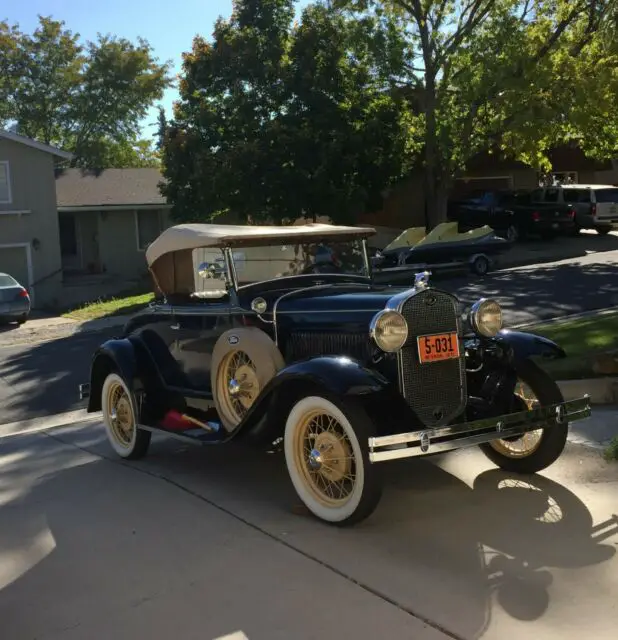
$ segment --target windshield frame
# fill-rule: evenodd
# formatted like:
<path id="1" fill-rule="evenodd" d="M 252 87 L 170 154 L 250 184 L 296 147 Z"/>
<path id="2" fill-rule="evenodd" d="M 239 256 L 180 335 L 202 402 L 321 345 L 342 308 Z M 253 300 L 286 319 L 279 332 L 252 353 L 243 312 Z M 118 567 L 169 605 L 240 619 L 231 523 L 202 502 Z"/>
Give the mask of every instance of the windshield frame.
<path id="1" fill-rule="evenodd" d="M 367 238 L 360 238 L 360 249 L 364 266 L 365 273 L 352 274 L 340 273 L 318 273 L 299 274 L 277 278 L 273 278 L 257 281 L 238 286 L 239 281 L 234 258 L 234 252 L 238 249 L 232 246 L 227 246 L 223 248 L 223 253 L 226 266 L 226 270 L 228 286 L 237 293 L 245 289 L 259 285 L 260 282 L 271 282 L 274 280 L 285 280 L 289 278 L 305 278 L 315 280 L 316 277 L 333 279 L 333 281 L 348 278 L 372 280 L 373 276 L 372 266 L 369 257 L 367 242 Z M 322 242 L 326 244 L 331 240 L 335 242 L 340 241 L 336 236 L 326 236 L 323 238 L 313 238 L 311 244 L 318 244 Z M 285 242 L 277 243 L 270 242 L 263 245 L 264 247 L 277 246 L 283 246 L 290 243 Z"/>

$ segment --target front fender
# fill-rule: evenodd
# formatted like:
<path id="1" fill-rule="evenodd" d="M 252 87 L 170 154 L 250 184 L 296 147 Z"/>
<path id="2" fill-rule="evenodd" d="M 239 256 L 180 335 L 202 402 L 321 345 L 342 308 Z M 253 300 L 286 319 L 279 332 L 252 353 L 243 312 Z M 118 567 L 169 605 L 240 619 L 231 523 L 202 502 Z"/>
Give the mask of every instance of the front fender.
<path id="1" fill-rule="evenodd" d="M 515 331 L 504 329 L 500 331 L 496 337 L 497 342 L 510 348 L 514 362 L 517 363 L 535 356 L 547 359 L 558 359 L 566 357 L 566 352 L 558 345 L 554 342 L 542 336 L 526 332 Z"/>
<path id="2" fill-rule="evenodd" d="M 397 386 L 379 372 L 364 366 L 358 361 L 347 357 L 329 356 L 320 356 L 294 363 L 280 370 L 264 389 L 258 402 L 254 404 L 249 413 L 238 429 L 253 438 L 262 439 L 274 439 L 281 435 L 288 414 L 300 393 L 321 393 L 341 399 L 353 399 L 361 404 L 374 420 L 383 420 L 385 412 L 401 415 L 409 415 L 409 410 L 403 398 L 398 392 Z"/>
<path id="3" fill-rule="evenodd" d="M 323 387 L 331 392 L 341 396 L 357 396 L 380 392 L 390 385 L 389 380 L 377 371 L 369 369 L 356 360 L 347 357 L 337 356 L 319 356 L 292 364 L 279 371 L 271 382 L 274 388 L 292 381 L 302 381 L 309 382 Z"/>
<path id="4" fill-rule="evenodd" d="M 125 381 L 129 387 L 132 387 L 137 369 L 137 359 L 134 344 L 128 339 L 110 339 L 99 346 L 93 355 L 90 374 L 90 391 L 87 409 L 88 413 L 95 412 L 101 410 L 101 391 L 105 379 L 110 372 L 117 371 Z"/>

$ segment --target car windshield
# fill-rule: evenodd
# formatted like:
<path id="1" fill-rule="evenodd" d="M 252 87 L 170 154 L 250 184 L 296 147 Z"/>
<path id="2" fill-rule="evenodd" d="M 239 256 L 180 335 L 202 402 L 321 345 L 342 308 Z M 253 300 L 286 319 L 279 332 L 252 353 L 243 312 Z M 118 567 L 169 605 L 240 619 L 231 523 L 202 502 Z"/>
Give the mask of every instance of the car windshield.
<path id="1" fill-rule="evenodd" d="M 0 287 L 10 287 L 18 285 L 17 281 L 10 276 L 6 274 L 0 274 Z"/>
<path id="2" fill-rule="evenodd" d="M 368 276 L 365 263 L 362 242 L 356 240 L 345 242 L 330 241 L 262 247 L 251 247 L 233 252 L 235 268 L 239 286 L 291 276 L 305 274 L 328 273 Z"/>
<path id="3" fill-rule="evenodd" d="M 369 276 L 364 258 L 365 252 L 361 239 L 343 242 L 329 241 L 241 248 L 233 250 L 233 259 L 239 287 L 294 275 L 327 273 Z M 193 263 L 195 271 L 195 295 L 201 297 L 219 297 L 225 293 L 227 271 L 223 253 L 220 249 L 196 249 L 193 253 Z"/>

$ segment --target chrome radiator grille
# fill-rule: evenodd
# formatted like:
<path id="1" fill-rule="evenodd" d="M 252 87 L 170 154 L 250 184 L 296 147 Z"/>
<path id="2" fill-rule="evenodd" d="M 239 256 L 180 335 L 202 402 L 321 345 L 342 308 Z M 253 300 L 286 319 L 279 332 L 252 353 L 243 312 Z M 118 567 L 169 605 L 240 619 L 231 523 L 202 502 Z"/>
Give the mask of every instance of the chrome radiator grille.
<path id="1" fill-rule="evenodd" d="M 371 344 L 368 334 L 308 331 L 296 331 L 290 333 L 285 343 L 285 358 L 287 362 L 291 362 L 316 355 L 343 355 L 363 361 L 368 360 L 371 355 Z"/>
<path id="2" fill-rule="evenodd" d="M 466 402 L 466 389 L 465 354 L 462 342 L 457 299 L 449 294 L 439 291 L 428 289 L 408 298 L 403 304 L 400 310 L 409 325 L 409 338 L 399 353 L 400 384 L 402 393 L 407 403 L 426 426 L 441 426 L 448 423 L 464 409 Z M 423 335 L 443 333 L 457 331 L 459 338 L 460 358 L 427 363 L 420 363 L 416 338 Z"/>

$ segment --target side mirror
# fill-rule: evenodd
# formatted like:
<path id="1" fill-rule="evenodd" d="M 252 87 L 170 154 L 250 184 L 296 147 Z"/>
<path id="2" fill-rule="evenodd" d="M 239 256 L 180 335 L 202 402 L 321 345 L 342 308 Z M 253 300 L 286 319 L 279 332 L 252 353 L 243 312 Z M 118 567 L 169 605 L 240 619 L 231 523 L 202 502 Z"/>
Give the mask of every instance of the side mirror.
<path id="1" fill-rule="evenodd" d="M 209 279 L 222 278 L 225 272 L 224 266 L 216 263 L 202 262 L 198 267 L 198 275 L 205 279 Z"/>

